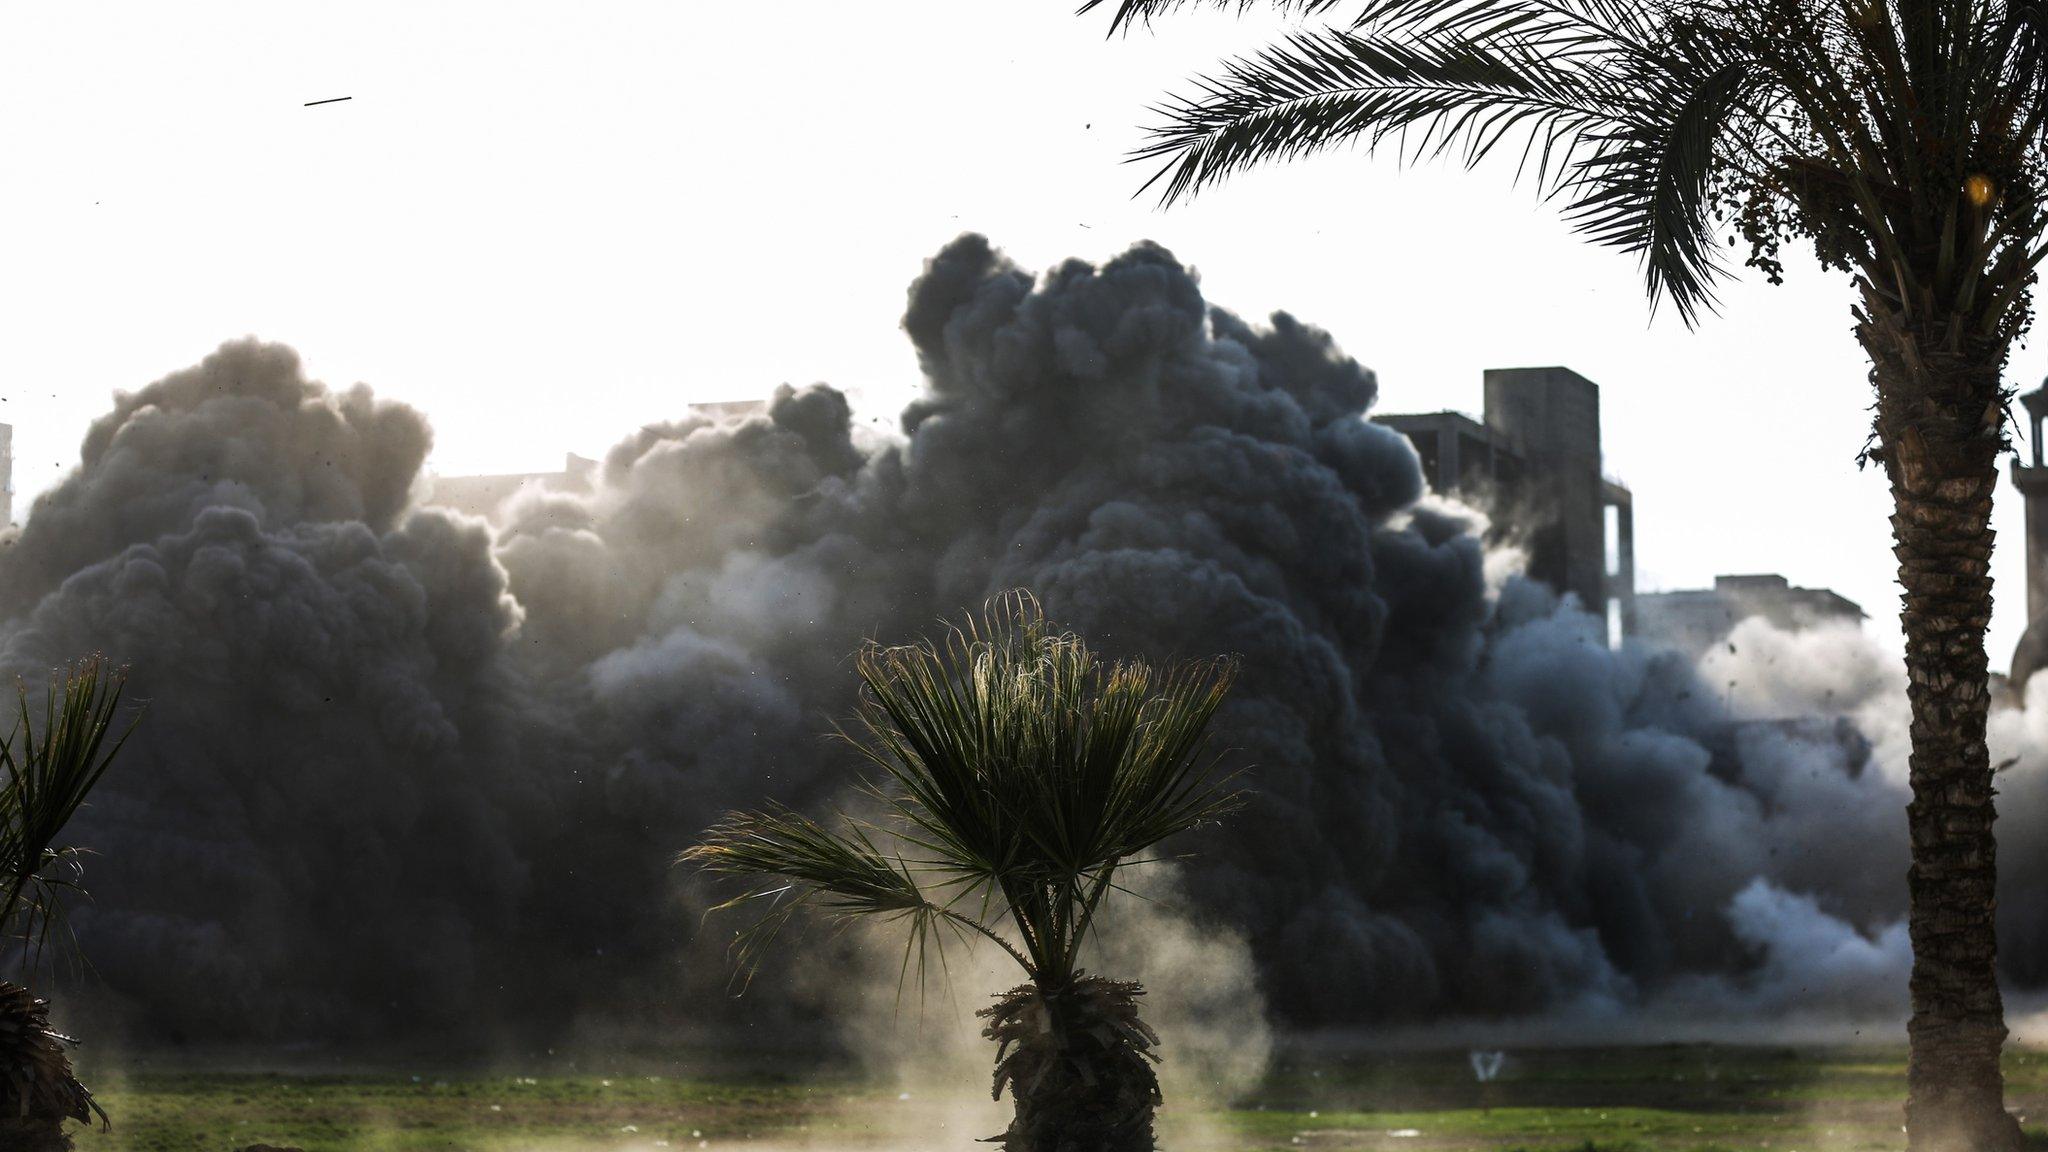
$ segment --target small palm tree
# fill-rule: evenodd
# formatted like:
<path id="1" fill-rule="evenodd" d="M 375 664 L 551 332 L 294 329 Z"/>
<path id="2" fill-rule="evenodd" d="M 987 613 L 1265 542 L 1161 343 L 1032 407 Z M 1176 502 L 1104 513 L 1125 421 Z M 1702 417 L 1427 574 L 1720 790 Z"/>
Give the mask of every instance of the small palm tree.
<path id="1" fill-rule="evenodd" d="M 0 743 L 0 875 L 0 934 L 21 944 L 20 965 L 25 978 L 33 978 L 52 940 L 68 940 L 62 898 L 67 891 L 79 891 L 82 850 L 58 843 L 64 828 L 109 767 L 136 722 L 116 733 L 115 722 L 125 677 L 94 657 L 52 675 L 37 723 L 26 685 L 20 685 L 16 729 Z M 39 1152 L 61 1152 L 73 1146 L 63 1127 L 67 1119 L 89 1124 L 96 1113 L 104 1124 L 107 1115 L 73 1074 L 65 1049 L 75 1042 L 51 1028 L 47 1004 L 19 984 L 0 980 L 0 1148 Z"/>
<path id="2" fill-rule="evenodd" d="M 1083 947 L 1121 868 L 1141 862 L 1160 841 L 1218 818 L 1239 802 L 1207 749 L 1206 731 L 1233 678 L 1231 662 L 1215 660 L 1166 667 L 1100 660 L 1078 636 L 1051 628 L 1029 594 L 1011 593 L 945 635 L 944 644 L 864 648 L 856 661 L 863 692 L 851 741 L 880 774 L 864 786 L 887 815 L 879 823 L 847 818 L 838 833 L 788 810 L 729 814 L 681 858 L 716 874 L 770 881 L 720 907 L 765 899 L 773 910 L 738 941 L 746 965 L 793 911 L 809 904 L 838 917 L 872 916 L 907 924 L 905 967 L 947 936 L 985 938 L 1013 958 L 1028 980 L 979 1013 L 998 1048 L 994 1093 L 1011 1092 L 1016 1116 L 1000 1140 L 1007 1152 L 1146 1152 L 1153 1147 L 1152 1119 L 1161 1096 L 1153 1068 L 1157 1038 L 1138 1016 L 1139 985 L 1089 974 L 1080 967 Z"/>
<path id="3" fill-rule="evenodd" d="M 1914 950 L 1907 1120 L 1914 1149 L 2011 1149 L 2020 1143 L 2019 1125 L 2004 1111 L 1999 1056 L 2006 1031 L 1996 976 L 1994 790 L 1985 742 L 1988 668 L 1983 638 L 1991 613 L 1991 509 L 2010 396 L 2001 379 L 2010 349 L 2031 321 L 2030 292 L 2048 245 L 2048 10 L 2036 0 L 1364 0 L 1349 19 L 1299 33 L 1202 81 L 1194 96 L 1169 102 L 1139 157 L 1164 162 L 1155 179 L 1170 202 L 1250 168 L 1347 144 L 1394 145 L 1412 158 L 1451 154 L 1475 164 L 1503 144 L 1584 235 L 1639 256 L 1652 300 L 1668 299 L 1689 324 L 1711 303 L 1720 234 L 1747 239 L 1751 264 L 1778 280 L 1782 242 L 1810 242 L 1822 265 L 1852 273 L 1858 293 L 1854 329 L 1872 364 L 1876 420 L 1867 457 L 1884 465 L 1892 488 L 1911 711 L 1909 928 Z M 1183 6 L 1183 0 L 1118 0 L 1115 28 Z M 1338 0 L 1278 0 L 1281 7 L 1320 15 Z"/>

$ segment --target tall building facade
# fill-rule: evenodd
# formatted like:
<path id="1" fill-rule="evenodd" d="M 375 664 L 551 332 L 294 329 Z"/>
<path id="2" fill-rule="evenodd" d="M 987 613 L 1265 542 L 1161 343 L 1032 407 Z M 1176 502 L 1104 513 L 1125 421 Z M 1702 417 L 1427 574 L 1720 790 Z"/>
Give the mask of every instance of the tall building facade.
<path id="1" fill-rule="evenodd" d="M 1603 472 L 1598 385 L 1567 367 L 1486 369 L 1481 420 L 1453 412 L 1381 415 L 1376 420 L 1405 434 L 1416 448 L 1429 487 L 1442 494 L 1457 494 L 1486 506 L 1528 543 L 1529 574 L 1610 619 L 1610 633 L 1625 635 L 1634 632 L 1634 574 L 1632 493 Z"/>
<path id="2" fill-rule="evenodd" d="M 499 523 L 512 497 L 529 492 L 588 493 L 598 477 L 600 462 L 568 452 L 562 471 L 546 472 L 432 477 L 423 500 L 426 505 L 448 508 Z M 763 398 L 693 403 L 688 406 L 692 413 L 720 421 L 743 420 L 768 414 L 769 402 Z"/>
<path id="3" fill-rule="evenodd" d="M 1828 589 L 1793 587 L 1784 576 L 1773 574 L 1715 576 L 1713 588 L 1641 593 L 1636 598 L 1636 635 L 1698 656 L 1725 640 L 1742 620 L 1761 617 L 1782 631 L 1799 631 L 1836 622 L 1860 626 L 1866 615 L 1858 604 Z"/>
<path id="4" fill-rule="evenodd" d="M 428 505 L 447 508 L 496 522 L 513 496 L 530 491 L 589 492 L 598 465 L 596 461 L 569 452 L 562 472 L 553 472 L 432 477 L 423 502 Z"/>
<path id="5" fill-rule="evenodd" d="M 2048 385 L 2020 398 L 2029 420 L 2031 462 L 2016 455 L 2011 464 L 2011 480 L 2024 499 L 2024 515 L 2027 627 L 2013 654 L 2008 680 L 2014 691 L 2022 690 L 2032 674 L 2048 661 L 2048 461 L 2044 461 L 2043 429 L 2044 417 L 2048 417 Z"/>

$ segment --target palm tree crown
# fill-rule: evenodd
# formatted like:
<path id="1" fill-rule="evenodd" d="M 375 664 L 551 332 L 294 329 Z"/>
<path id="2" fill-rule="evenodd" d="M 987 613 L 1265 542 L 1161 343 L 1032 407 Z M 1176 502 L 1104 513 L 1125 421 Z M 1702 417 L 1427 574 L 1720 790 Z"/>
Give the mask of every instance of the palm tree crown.
<path id="1" fill-rule="evenodd" d="M 62 896 L 80 891 L 82 849 L 61 843 L 63 832 L 113 762 L 141 715 L 137 712 L 124 727 L 116 724 L 125 676 L 95 656 L 53 672 L 39 710 L 31 706 L 28 686 L 19 685 L 16 728 L 0 742 L 0 895 L 0 939 L 20 940 L 20 969 L 32 978 L 51 940 L 69 944 Z M 0 1146 L 35 1152 L 62 1152 L 72 1146 L 63 1126 L 67 1120 L 108 1122 L 106 1113 L 74 1076 L 65 1049 L 74 1041 L 52 1028 L 47 1004 L 19 984 L 0 980 Z"/>
<path id="2" fill-rule="evenodd" d="M 40 723 L 33 713 L 27 686 L 20 687 L 15 730 L 0 743 L 0 933 L 21 940 L 25 967 L 34 968 L 54 930 L 63 928 L 62 892 L 79 888 L 82 850 L 59 843 L 63 831 L 101 779 L 141 716 L 138 712 L 117 732 L 116 721 L 126 676 L 95 656 L 53 673 L 43 697 Z"/>
<path id="3" fill-rule="evenodd" d="M 720 907 L 769 898 L 775 907 L 741 942 L 751 954 L 795 908 L 809 904 L 839 916 L 871 915 L 908 921 L 919 962 L 939 928 L 994 940 L 1042 987 L 1063 987 L 1077 977 L 1079 953 L 1116 874 L 1167 838 L 1215 819 L 1239 803 L 1206 747 L 1206 728 L 1228 689 L 1235 668 L 1227 661 L 1190 662 L 1159 670 L 1140 662 L 1104 662 L 1077 636 L 1051 628 L 1033 597 L 1012 592 L 933 643 L 863 649 L 856 662 L 863 691 L 850 741 L 879 773 L 863 787 L 887 815 L 877 822 L 848 818 L 839 833 L 788 810 L 729 814 L 681 858 L 716 874 L 771 880 Z"/>
<path id="4" fill-rule="evenodd" d="M 1153 180 L 1170 203 L 1245 169 L 1345 144 L 1396 145 L 1408 159 L 1453 154 L 1473 164 L 1507 144 L 1516 161 L 1591 239 L 1640 255 L 1652 298 L 1669 298 L 1689 324 L 1711 303 L 1719 234 L 1737 231 L 1751 243 L 1750 262 L 1777 277 L 1779 243 L 1794 236 L 1811 240 L 1824 263 L 1857 271 L 1874 291 L 1916 313 L 1961 318 L 1959 336 L 2011 339 L 2025 324 L 2024 293 L 2044 253 L 2040 157 L 2048 122 L 2041 4 L 1999 0 L 1933 3 L 1904 0 L 1369 0 L 1348 20 L 1300 32 L 1199 82 L 1193 95 L 1168 101 L 1138 157 L 1165 162 Z M 1113 23 L 1120 29 L 1182 5 L 1183 0 L 1120 0 Z M 1280 6 L 1318 15 L 1339 7 L 1335 0 L 1281 0 Z"/>

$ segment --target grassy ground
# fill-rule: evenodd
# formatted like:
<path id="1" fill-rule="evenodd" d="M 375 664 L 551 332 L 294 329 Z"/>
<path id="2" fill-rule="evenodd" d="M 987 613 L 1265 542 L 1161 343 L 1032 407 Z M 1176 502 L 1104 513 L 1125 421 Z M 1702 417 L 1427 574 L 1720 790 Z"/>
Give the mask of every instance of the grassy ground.
<path id="1" fill-rule="evenodd" d="M 1281 1056 L 1263 1085 L 1243 1099 L 1201 1107 L 1172 1098 L 1162 1119 L 1162 1147 L 1189 1152 L 1389 1149 L 1403 1151 L 1542 1149 L 1643 1152 L 1668 1149 L 1804 1152 L 1901 1147 L 1902 1051 L 1792 1051 L 1687 1045 L 1636 1049 L 1557 1049 L 1513 1053 L 1496 1082 L 1477 1085 L 1463 1052 L 1354 1055 L 1295 1053 Z M 581 1152 L 738 1147 L 760 1152 L 890 1149 L 905 1152 L 967 1151 L 1001 1127 L 1003 1111 L 971 1096 L 942 1100 L 839 1074 L 790 1076 L 716 1069 L 687 1075 L 523 1076 L 496 1074 L 351 1075 L 237 1074 L 142 1070 L 112 1081 L 100 1070 L 101 1098 L 116 1120 L 112 1133 L 79 1133 L 79 1152 L 225 1152 L 259 1142 L 316 1152 L 363 1149 L 378 1152 Z M 2013 1051 L 2008 1060 L 2010 1099 L 2018 1112 L 2048 1120 L 2048 1053 Z"/>

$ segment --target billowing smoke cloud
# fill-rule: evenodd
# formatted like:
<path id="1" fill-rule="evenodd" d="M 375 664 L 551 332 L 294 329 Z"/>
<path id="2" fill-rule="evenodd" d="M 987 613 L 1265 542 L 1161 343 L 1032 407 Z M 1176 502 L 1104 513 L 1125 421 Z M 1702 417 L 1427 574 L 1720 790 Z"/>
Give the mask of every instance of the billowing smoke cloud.
<path id="1" fill-rule="evenodd" d="M 3 579 L 12 618 L 0 655 L 7 667 L 30 674 L 84 652 L 106 651 L 133 665 L 132 691 L 155 702 L 148 724 L 76 831 L 103 852 L 92 868 L 109 901 L 79 912 L 80 935 L 108 987 L 147 1006 L 153 1019 L 173 1033 L 343 1031 L 457 1009 L 475 999 L 485 957 L 513 926 L 529 881 L 520 811 L 535 809 L 535 767 L 519 757 L 520 701 L 506 655 L 520 621 L 484 527 L 432 511 L 408 511 L 405 494 L 430 442 L 423 417 L 357 389 L 337 396 L 304 382 L 289 350 L 243 343 L 119 401 L 87 434 L 82 467 L 41 502 L 7 554 Z"/>
<path id="2" fill-rule="evenodd" d="M 699 929 L 700 896 L 667 863 L 723 807 L 773 800 L 819 807 L 844 794 L 848 758 L 820 736 L 852 703 L 847 655 L 864 637 L 908 638 L 1001 589 L 1022 586 L 1107 649 L 1156 656 L 1239 653 L 1245 674 L 1220 723 L 1258 798 L 1226 828 L 1195 837 L 1182 888 L 1202 914 L 1243 934 L 1271 1007 L 1286 1022 L 1318 1026 L 1616 1010 L 1683 1001 L 1690 1011 L 1777 1012 L 1825 980 L 1827 1012 L 1895 1010 L 1904 853 L 1895 669 L 1845 640 L 1825 659 L 1811 637 L 1737 636 L 1738 667 L 1699 669 L 1673 652 L 1605 648 L 1594 619 L 1504 571 L 1474 512 L 1427 496 L 1406 440 L 1365 419 L 1377 382 L 1323 333 L 1281 313 L 1260 327 L 1207 304 L 1192 273 L 1155 245 L 1033 276 L 970 235 L 940 251 L 911 289 L 904 323 L 927 379 L 895 437 L 869 442 L 831 387 L 779 388 L 764 415 L 686 418 L 640 430 L 611 450 L 589 492 L 522 496 L 497 530 L 413 499 L 429 430 L 411 408 L 307 381 L 288 349 L 242 342 L 119 401 L 88 435 L 81 463 L 0 556 L 1 663 L 31 671 L 91 649 L 128 661 L 152 715 L 79 833 L 99 851 L 79 935 L 104 982 L 144 1029 L 203 1037 L 479 1032 L 507 1019 L 542 1028 L 604 1006 L 708 1019 L 726 982 L 725 922 Z M 2029 750 L 2008 791 L 2008 861 L 2048 852 L 2048 732 L 2004 735 Z M 2008 940 L 2048 935 L 2048 902 L 2008 904 Z M 1780 722 L 1733 723 L 1764 680 Z M 2048 980 L 2022 957 L 2015 978 Z"/>

